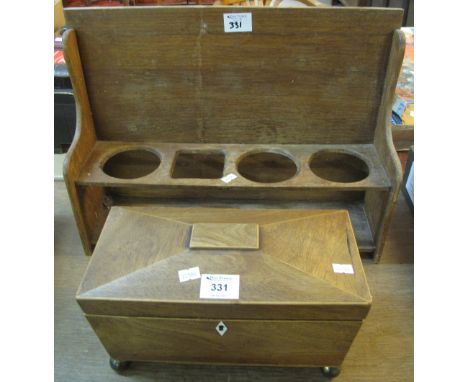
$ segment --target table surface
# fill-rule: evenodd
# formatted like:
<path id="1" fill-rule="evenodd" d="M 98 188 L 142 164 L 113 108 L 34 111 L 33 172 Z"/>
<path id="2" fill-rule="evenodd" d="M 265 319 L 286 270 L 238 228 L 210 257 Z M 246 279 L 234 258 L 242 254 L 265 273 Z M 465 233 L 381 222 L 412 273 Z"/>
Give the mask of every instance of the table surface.
<path id="1" fill-rule="evenodd" d="M 191 365 L 148 363 L 135 364 L 123 377 L 110 370 L 107 354 L 86 320 L 75 300 L 75 294 L 89 260 L 83 252 L 63 182 L 55 181 L 55 377 L 55 381 L 153 381 L 157 380 L 172 381 L 288 381 L 327 381 L 316 368 L 307 369 L 204 365 Z M 373 264 L 371 260 L 364 259 L 364 266 L 373 298 L 373 305 L 344 362 L 342 373 L 335 381 L 358 381 L 362 382 L 413 381 L 413 219 L 404 198 L 400 195 L 388 238 L 380 264 Z"/>

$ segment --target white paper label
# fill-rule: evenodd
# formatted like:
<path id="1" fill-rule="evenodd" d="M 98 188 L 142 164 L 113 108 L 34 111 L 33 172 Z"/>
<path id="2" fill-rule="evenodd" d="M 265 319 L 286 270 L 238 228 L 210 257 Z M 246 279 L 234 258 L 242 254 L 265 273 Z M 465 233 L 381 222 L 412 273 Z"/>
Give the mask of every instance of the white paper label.
<path id="1" fill-rule="evenodd" d="M 200 294 L 200 298 L 213 299 L 239 299 L 239 293 L 240 275 L 208 274 L 201 274 Z"/>
<path id="2" fill-rule="evenodd" d="M 406 183 L 406 189 L 411 200 L 414 205 L 414 161 L 411 166 L 410 172 Z"/>
<path id="3" fill-rule="evenodd" d="M 252 13 L 224 13 L 224 30 L 226 33 L 239 32 L 252 32 Z"/>
<path id="4" fill-rule="evenodd" d="M 336 263 L 332 264 L 334 272 L 337 273 L 354 274 L 354 270 L 352 264 L 334 264 Z"/>
<path id="5" fill-rule="evenodd" d="M 200 278 L 200 272 L 199 267 L 194 267 L 192 268 L 180 270 L 178 271 L 179 279 L 180 282 L 183 282 Z"/>
<path id="6" fill-rule="evenodd" d="M 222 181 L 226 183 L 230 183 L 232 181 L 237 178 L 237 175 L 236 175 L 232 173 L 229 174 L 221 178 Z"/>

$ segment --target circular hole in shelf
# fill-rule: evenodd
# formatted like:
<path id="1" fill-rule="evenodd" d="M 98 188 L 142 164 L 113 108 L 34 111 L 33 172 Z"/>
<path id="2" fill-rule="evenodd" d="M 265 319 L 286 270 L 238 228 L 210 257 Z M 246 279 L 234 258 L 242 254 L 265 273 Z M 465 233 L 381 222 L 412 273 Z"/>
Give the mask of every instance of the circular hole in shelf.
<path id="1" fill-rule="evenodd" d="M 286 155 L 274 152 L 257 152 L 253 153 L 247 154 L 240 159 L 237 165 L 238 172 L 244 177 L 252 181 L 263 183 L 272 183 L 284 181 L 289 179 L 296 175 L 298 169 L 296 163 Z"/>
<path id="2" fill-rule="evenodd" d="M 133 150 L 123 151 L 116 154 L 109 158 L 105 163 L 102 169 L 106 174 L 115 178 L 128 179 L 134 179 L 142 177 L 149 174 L 158 168 L 161 162 L 159 156 L 154 152 L 147 149 L 135 149 Z"/>
<path id="3" fill-rule="evenodd" d="M 366 163 L 361 159 L 354 155 L 348 153 L 326 150 L 313 154 L 309 162 L 309 166 L 312 172 L 319 177 L 334 182 L 347 183 L 356 182 L 365 179 L 369 174 L 369 169 Z"/>

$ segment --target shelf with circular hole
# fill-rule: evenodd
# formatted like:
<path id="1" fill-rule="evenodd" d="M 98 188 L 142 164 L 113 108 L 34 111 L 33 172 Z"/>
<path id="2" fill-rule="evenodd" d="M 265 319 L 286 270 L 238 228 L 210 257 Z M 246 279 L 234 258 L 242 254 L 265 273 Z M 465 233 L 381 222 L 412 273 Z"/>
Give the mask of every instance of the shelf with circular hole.
<path id="1" fill-rule="evenodd" d="M 234 189 L 237 196 L 239 189 L 244 190 L 245 196 L 256 199 L 258 189 L 267 189 L 279 198 L 283 190 L 288 198 L 295 194 L 298 199 L 312 197 L 311 190 L 346 191 L 385 190 L 392 186 L 372 144 L 346 145 L 273 145 L 245 144 L 180 144 L 168 143 L 97 141 L 86 162 L 77 181 L 79 185 L 91 185 L 109 187 L 132 187 L 136 186 L 161 190 L 161 186 L 169 188 L 187 188 L 185 195 L 195 197 L 206 188 Z M 227 193 L 219 193 L 221 197 Z"/>

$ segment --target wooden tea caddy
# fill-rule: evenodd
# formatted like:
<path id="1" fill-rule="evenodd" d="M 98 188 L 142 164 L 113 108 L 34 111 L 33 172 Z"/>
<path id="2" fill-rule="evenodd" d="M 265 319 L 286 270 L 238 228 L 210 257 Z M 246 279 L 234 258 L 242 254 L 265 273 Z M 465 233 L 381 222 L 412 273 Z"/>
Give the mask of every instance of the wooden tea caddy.
<path id="1" fill-rule="evenodd" d="M 112 208 L 77 294 L 77 299 L 88 320 L 111 357 L 111 366 L 117 370 L 126 367 L 129 361 L 152 361 L 196 363 L 230 363 L 256 365 L 326 367 L 327 374 L 336 373 L 370 308 L 371 298 L 347 211 L 336 210 L 217 208 L 144 206 L 116 206 Z M 220 299 L 202 298 L 199 278 L 180 283 L 178 271 L 198 267 L 201 275 L 239 275 L 239 298 Z M 335 273 L 333 264 L 346 264 L 354 269 L 352 274 Z M 219 289 L 220 284 L 215 283 L 209 287 Z"/>
<path id="2" fill-rule="evenodd" d="M 224 359 L 186 349 L 179 354 L 182 361 L 331 366 L 339 365 L 370 306 L 370 297 L 358 253 L 371 253 L 378 262 L 403 174 L 391 140 L 390 121 L 392 101 L 404 50 L 404 35 L 399 31 L 403 10 L 367 8 L 251 8 L 188 6 L 176 7 L 69 8 L 64 11 L 69 29 L 64 35 L 65 54 L 77 102 L 77 132 L 64 164 L 64 176 L 85 253 L 93 256 L 77 297 L 81 306 L 112 357 L 121 360 L 177 360 L 175 353 L 162 354 L 150 349 L 150 342 L 179 330 L 178 340 L 205 341 L 221 319 L 238 340 L 232 338 L 231 355 L 247 342 L 272 350 L 286 339 L 285 335 L 265 341 L 273 333 L 281 333 L 291 324 L 287 353 L 274 353 L 269 359 L 233 357 Z M 241 274 L 240 300 L 226 303 L 199 301 L 194 284 L 179 283 L 173 271 L 185 261 L 166 264 L 157 253 L 164 242 L 155 233 L 161 220 L 169 237 L 172 219 L 190 230 L 181 232 L 177 243 L 193 253 L 204 250 L 210 261 L 200 258 L 202 273 L 256 270 L 248 253 L 275 255 L 276 249 L 264 253 L 262 227 L 268 214 L 278 214 L 275 221 L 287 221 L 306 237 L 310 234 L 304 221 L 314 220 L 316 245 L 325 252 L 313 260 L 287 254 L 287 244 L 277 261 L 320 281 L 322 296 L 333 295 L 332 300 L 323 301 L 317 295 L 294 293 L 269 298 L 250 292 L 255 284 L 266 286 L 259 267 L 259 280 L 246 282 Z M 211 232 L 201 224 L 228 224 L 220 236 L 250 232 L 234 242 L 258 242 L 258 248 L 215 248 L 216 253 L 230 252 L 213 260 L 213 249 L 189 247 L 196 224 L 198 232 Z M 251 12 L 252 32 L 224 33 L 223 14 Z M 150 279 L 144 270 L 151 264 L 160 264 L 148 273 L 182 291 L 165 294 L 161 284 L 143 287 Z M 354 265 L 354 276 L 333 273 L 330 263 L 338 259 Z M 328 230 L 321 231 L 317 222 L 332 219 Z M 128 297 L 139 284 L 145 292 Z M 131 268 L 125 267 L 127 257 L 135 258 Z M 216 349 L 224 343 L 209 337 Z M 155 240 L 145 247 L 144 234 Z M 130 221 L 131 230 L 123 229 L 122 221 Z M 309 338 L 315 338 L 316 343 L 302 348 Z M 143 280 L 131 276 L 139 269 Z M 118 342 L 119 332 L 125 340 Z"/>

